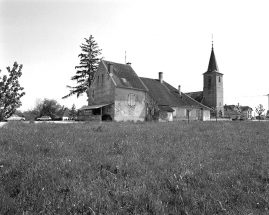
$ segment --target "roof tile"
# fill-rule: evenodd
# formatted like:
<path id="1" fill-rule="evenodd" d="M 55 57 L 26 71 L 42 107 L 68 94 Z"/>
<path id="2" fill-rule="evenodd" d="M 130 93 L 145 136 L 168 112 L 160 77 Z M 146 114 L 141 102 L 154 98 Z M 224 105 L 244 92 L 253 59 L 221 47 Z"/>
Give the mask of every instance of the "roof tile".
<path id="1" fill-rule="evenodd" d="M 113 78 L 115 81 L 117 86 L 119 87 L 137 89 L 147 91 L 147 89 L 143 83 L 137 75 L 130 65 L 116 63 L 114 62 L 102 60 L 106 66 L 108 70 L 108 64 L 113 64 Z"/>
<path id="2" fill-rule="evenodd" d="M 192 107 L 209 109 L 211 109 L 206 106 L 196 101 L 187 95 L 183 93 L 179 94 L 178 90 L 169 84 L 164 81 L 161 83 L 158 79 L 140 78 L 144 83 L 148 89 L 150 97 L 157 102 L 159 106 L 166 105 L 167 105 L 171 107 Z"/>

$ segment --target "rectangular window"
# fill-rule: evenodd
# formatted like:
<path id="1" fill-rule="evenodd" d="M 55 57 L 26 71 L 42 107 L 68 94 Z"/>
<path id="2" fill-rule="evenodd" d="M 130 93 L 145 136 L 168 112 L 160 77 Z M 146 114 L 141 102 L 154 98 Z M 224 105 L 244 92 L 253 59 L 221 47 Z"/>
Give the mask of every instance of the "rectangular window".
<path id="1" fill-rule="evenodd" d="M 102 85 L 104 81 L 104 75 L 102 73 Z"/>
<path id="2" fill-rule="evenodd" d="M 93 89 L 92 94 L 93 99 L 94 97 L 94 93 L 95 93 Z"/>
<path id="3" fill-rule="evenodd" d="M 135 101 L 136 95 L 134 94 L 129 94 L 128 97 L 128 105 L 131 106 L 135 106 Z"/>

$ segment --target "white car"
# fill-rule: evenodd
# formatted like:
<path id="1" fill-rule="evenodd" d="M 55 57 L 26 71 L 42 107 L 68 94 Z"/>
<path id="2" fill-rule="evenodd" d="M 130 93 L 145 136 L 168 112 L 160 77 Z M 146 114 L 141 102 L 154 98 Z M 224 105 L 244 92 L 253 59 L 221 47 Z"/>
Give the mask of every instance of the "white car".
<path id="1" fill-rule="evenodd" d="M 37 118 L 37 121 L 50 121 L 53 119 L 49 116 L 42 116 L 41 118 Z"/>
<path id="2" fill-rule="evenodd" d="M 13 114 L 13 115 L 6 119 L 4 120 L 7 121 L 25 121 L 25 118 L 23 117 L 21 117 L 17 115 Z"/>

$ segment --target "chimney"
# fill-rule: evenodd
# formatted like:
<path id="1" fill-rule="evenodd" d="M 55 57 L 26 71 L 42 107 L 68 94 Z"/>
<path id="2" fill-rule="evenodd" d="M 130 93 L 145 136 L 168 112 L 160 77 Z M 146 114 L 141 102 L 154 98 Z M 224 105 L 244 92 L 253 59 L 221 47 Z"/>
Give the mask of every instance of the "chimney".
<path id="1" fill-rule="evenodd" d="M 109 63 L 108 67 L 109 65 L 109 69 L 108 69 L 111 77 L 112 75 L 113 77 L 113 64 L 111 63 Z"/>
<path id="2" fill-rule="evenodd" d="M 178 85 L 178 92 L 181 97 L 181 85 Z"/>
<path id="3" fill-rule="evenodd" d="M 131 63 L 129 62 L 125 64 L 127 64 L 127 65 L 131 66 Z"/>
<path id="4" fill-rule="evenodd" d="M 159 79 L 160 83 L 163 83 L 163 72 L 159 72 Z"/>

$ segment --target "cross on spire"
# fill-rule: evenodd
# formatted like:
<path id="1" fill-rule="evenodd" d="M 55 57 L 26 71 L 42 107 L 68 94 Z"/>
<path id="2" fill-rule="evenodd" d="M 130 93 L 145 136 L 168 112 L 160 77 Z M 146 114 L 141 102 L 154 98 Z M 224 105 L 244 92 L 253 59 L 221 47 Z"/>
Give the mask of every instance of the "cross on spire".
<path id="1" fill-rule="evenodd" d="M 213 48 L 213 33 L 212 35 L 212 50 Z"/>

